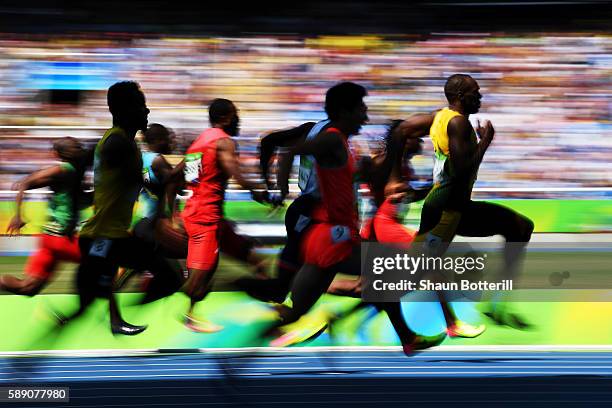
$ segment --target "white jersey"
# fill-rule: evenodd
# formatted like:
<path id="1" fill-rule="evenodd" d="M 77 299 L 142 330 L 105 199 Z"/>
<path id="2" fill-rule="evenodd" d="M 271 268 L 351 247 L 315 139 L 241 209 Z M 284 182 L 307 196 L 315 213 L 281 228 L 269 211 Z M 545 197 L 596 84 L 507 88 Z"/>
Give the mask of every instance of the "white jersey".
<path id="1" fill-rule="evenodd" d="M 298 186 L 301 190 L 301 194 L 312 194 L 319 197 L 319 190 L 315 166 L 315 158 L 311 155 L 301 155 L 300 160 L 298 178 Z M 322 131 L 325 126 L 329 124 L 330 120 L 324 120 L 315 124 L 308 134 L 306 140 L 312 139 Z"/>

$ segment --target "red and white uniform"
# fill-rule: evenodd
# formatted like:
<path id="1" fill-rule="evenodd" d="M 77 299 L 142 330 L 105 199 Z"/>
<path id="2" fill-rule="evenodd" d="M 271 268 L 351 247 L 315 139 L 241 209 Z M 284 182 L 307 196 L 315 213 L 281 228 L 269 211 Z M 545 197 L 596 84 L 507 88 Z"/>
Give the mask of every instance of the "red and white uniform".
<path id="1" fill-rule="evenodd" d="M 187 201 L 182 216 L 188 237 L 188 252 L 186 264 L 188 268 L 204 270 L 214 270 L 218 264 L 219 249 L 239 259 L 245 258 L 245 248 L 250 249 L 251 245 L 249 241 L 235 233 L 232 225 L 223 218 L 223 204 L 228 177 L 220 167 L 217 158 L 217 141 L 231 137 L 220 128 L 211 128 L 204 131 L 192 144 L 186 152 L 186 159 L 185 178 L 192 195 Z"/>
<path id="2" fill-rule="evenodd" d="M 359 243 L 358 224 L 358 215 L 353 181 L 355 170 L 355 162 L 348 145 L 346 136 L 342 135 L 347 155 L 347 161 L 343 166 L 335 168 L 328 168 L 316 165 L 321 201 L 320 207 L 313 212 L 313 218 L 319 222 L 311 227 L 306 233 L 303 241 L 302 248 L 305 263 L 317 265 L 321 268 L 326 268 L 344 260 L 350 255 L 355 244 Z M 337 128 L 328 128 L 327 132 L 341 133 Z"/>

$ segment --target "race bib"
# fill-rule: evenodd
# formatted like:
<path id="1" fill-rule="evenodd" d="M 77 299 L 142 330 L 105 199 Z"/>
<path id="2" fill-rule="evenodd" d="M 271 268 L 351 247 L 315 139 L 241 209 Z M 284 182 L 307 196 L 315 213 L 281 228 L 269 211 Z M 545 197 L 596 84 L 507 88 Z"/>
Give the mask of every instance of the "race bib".
<path id="1" fill-rule="evenodd" d="M 202 167 L 201 163 L 202 159 L 202 155 L 201 151 L 196 153 L 191 153 L 186 155 L 185 159 L 184 178 L 187 183 L 199 183 L 199 178 L 201 171 Z"/>
<path id="2" fill-rule="evenodd" d="M 302 192 L 303 191 L 306 190 L 310 177 L 313 176 L 314 168 L 314 160 L 312 156 L 308 156 L 302 155 L 300 158 L 300 163 L 298 173 L 298 186 Z"/>
<path id="3" fill-rule="evenodd" d="M 94 240 L 90 249 L 89 254 L 91 256 L 106 258 L 111 247 L 112 241 L 109 239 L 105 239 L 99 238 Z"/>
<path id="4" fill-rule="evenodd" d="M 350 230 L 347 226 L 340 225 L 336 225 L 331 228 L 331 230 L 332 242 L 335 244 L 347 241 L 351 239 L 351 235 Z"/>
<path id="5" fill-rule="evenodd" d="M 150 173 L 148 168 L 143 168 L 142 173 L 143 180 L 145 184 L 149 184 L 151 181 Z"/>
<path id="6" fill-rule="evenodd" d="M 298 220 L 295 225 L 294 230 L 297 232 L 301 232 L 310 224 L 311 220 L 311 218 L 300 214 Z"/>

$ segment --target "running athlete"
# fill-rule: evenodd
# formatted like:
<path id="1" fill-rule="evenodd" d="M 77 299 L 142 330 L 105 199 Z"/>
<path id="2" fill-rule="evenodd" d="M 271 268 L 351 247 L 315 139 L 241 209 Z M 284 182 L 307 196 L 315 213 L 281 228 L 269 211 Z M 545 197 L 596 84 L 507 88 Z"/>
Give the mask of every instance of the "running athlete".
<path id="1" fill-rule="evenodd" d="M 160 218 L 169 216 L 169 211 L 166 211 L 166 203 L 164 199 L 165 187 L 175 171 L 164 155 L 171 153 L 173 136 L 170 130 L 160 124 L 152 124 L 142 133 L 148 151 L 141 151 L 143 167 L 142 171 L 143 185 L 138 197 L 132 219 L 132 227 L 133 235 L 156 247 L 168 258 L 185 258 L 187 248 L 187 237 L 183 230 L 178 230 L 172 234 L 166 233 L 169 229 L 159 228 Z M 117 275 L 115 284 L 116 288 L 122 287 L 135 271 L 131 269 L 120 268 Z M 175 261 L 170 261 L 178 272 L 181 266 Z M 173 201 L 168 204 L 173 207 Z"/>
<path id="2" fill-rule="evenodd" d="M 142 332 L 147 327 L 131 325 L 122 319 L 112 289 L 112 280 L 119 266 L 148 271 L 154 276 L 149 285 L 148 292 L 143 301 L 151 301 L 149 293 L 153 293 L 157 298 L 174 293 L 183 282 L 163 256 L 156 251 L 154 246 L 131 235 L 129 231 L 134 204 L 142 185 L 142 157 L 134 139 L 138 130 L 146 130 L 148 112 L 144 95 L 137 83 L 128 81 L 116 83 L 109 88 L 107 96 L 108 106 L 113 118 L 113 127 L 107 131 L 97 145 L 94 154 L 94 214 L 85 224 L 81 230 L 79 242 L 82 258 L 77 275 L 77 286 L 80 298 L 80 308 L 70 319 L 81 315 L 97 296 L 109 298 L 110 323 L 113 334 L 133 335 Z"/>
<path id="3" fill-rule="evenodd" d="M 366 173 L 368 184 L 378 210 L 372 218 L 366 222 L 361 231 L 361 240 L 378 242 L 405 249 L 410 247 L 416 236 L 416 232 L 409 229 L 402 224 L 402 218 L 407 210 L 406 205 L 424 199 L 429 192 L 430 188 L 417 190 L 411 188 L 409 184 L 413 174 L 409 158 L 421 151 L 421 138 L 426 133 L 419 129 L 419 117 L 414 117 L 404 121 L 398 120 L 394 121 L 385 138 L 385 151 L 373 158 Z M 386 302 L 375 306 L 386 311 L 400 338 L 406 354 L 438 344 L 445 338 L 445 333 L 435 336 L 423 336 L 414 334 L 405 324 L 399 303 Z M 475 337 L 484 331 L 484 326 L 474 327 L 458 319 L 449 303 L 442 302 L 441 306 L 447 319 L 447 333 L 454 337 Z M 329 293 L 357 297 L 361 296 L 361 279 L 353 280 L 343 279 L 334 281 L 328 291 Z M 357 309 L 363 306 L 357 304 Z"/>
<path id="4" fill-rule="evenodd" d="M 154 226 L 155 222 L 159 216 L 167 215 L 163 207 L 164 203 L 162 195 L 165 193 L 164 187 L 173 169 L 163 155 L 171 153 L 171 132 L 161 124 L 151 124 L 143 134 L 148 150 L 142 152 L 142 166 L 143 186 L 139 195 L 133 221 L 134 235 L 150 242 L 154 242 Z"/>
<path id="5" fill-rule="evenodd" d="M 80 262 L 80 254 L 77 237 L 75 233 L 79 218 L 79 201 L 82 191 L 82 183 L 87 154 L 77 139 L 66 137 L 54 141 L 53 148 L 54 155 L 62 162 L 60 164 L 35 172 L 16 184 L 13 188 L 19 191 L 16 197 L 16 214 L 10 221 L 7 231 L 10 235 L 17 234 L 26 223 L 21 217 L 22 203 L 25 190 L 50 187 L 52 194 L 48 204 L 48 219 L 39 238 L 38 250 L 29 259 L 25 268 L 25 277 L 21 279 L 10 275 L 0 275 L 0 290 L 5 290 L 17 294 L 29 296 L 34 296 L 40 292 L 49 281 L 59 262 L 64 261 L 76 263 Z"/>
<path id="6" fill-rule="evenodd" d="M 375 216 L 366 222 L 360 237 L 365 240 L 377 240 L 404 247 L 409 246 L 415 234 L 400 224 L 400 208 L 409 193 L 415 202 L 425 196 L 427 190 L 419 191 L 411 189 L 407 183 L 412 176 L 412 170 L 404 159 L 405 155 L 409 157 L 420 150 L 420 139 L 414 139 L 397 141 L 398 137 L 393 131 L 400 121 L 395 121 L 385 139 L 385 149 L 383 153 L 375 156 L 370 160 L 363 160 L 361 166 L 361 178 L 368 183 L 379 210 Z M 403 345 L 406 354 L 438 344 L 444 339 L 445 335 L 431 336 L 418 335 L 408 327 L 403 317 L 399 303 L 379 303 L 373 306 L 386 312 Z M 272 342 L 273 345 L 287 345 L 302 341 L 305 337 L 322 331 L 327 324 L 368 305 L 361 302 L 353 309 L 339 317 L 323 313 L 323 321 L 315 322 L 308 328 L 297 326 Z M 357 297 L 361 296 L 361 280 L 340 279 L 333 282 L 327 291 L 329 293 Z M 353 261 L 335 265 L 337 272 L 346 268 L 345 272 L 356 273 L 348 268 L 359 268 Z"/>
<path id="7" fill-rule="evenodd" d="M 290 149 L 288 153 L 281 156 L 279 178 L 281 188 L 286 185 L 294 154 L 314 156 L 321 202 L 314 210 L 312 216 L 318 221 L 310 226 L 305 233 L 302 244 L 302 251 L 304 264 L 294 278 L 291 288 L 292 306 L 278 305 L 279 325 L 284 325 L 295 321 L 308 311 L 329 286 L 338 270 L 344 270 L 341 266 L 342 262 L 358 263 L 359 254 L 358 216 L 353 182 L 357 173 L 354 159 L 348 146 L 348 136 L 358 133 L 362 125 L 368 120 L 367 108 L 363 100 L 367 91 L 361 86 L 345 81 L 329 89 L 326 95 L 325 109 L 330 121 L 329 127 L 312 138 Z"/>
<path id="8" fill-rule="evenodd" d="M 481 96 L 478 83 L 469 75 L 455 74 L 448 78 L 443 91 L 450 105 L 430 115 L 419 115 L 413 124 L 400 125 L 400 130 L 409 133 L 410 127 L 427 128 L 434 146 L 434 186 L 426 198 L 421 215 L 419 234 L 414 241 L 427 242 L 426 246 L 435 254 L 443 253 L 455 235 L 474 237 L 486 237 L 500 234 L 505 238 L 503 279 L 513 279 L 518 271 L 525 247 L 530 239 L 534 226 L 530 219 L 504 206 L 487 202 L 471 200 L 472 188 L 476 179 L 479 167 L 495 133 L 493 126 L 489 121 L 485 121 L 482 127 L 479 122 L 475 133 L 469 121 L 469 115 L 477 113 L 481 105 Z M 499 322 L 503 319 L 493 313 L 493 319 Z M 453 316 L 446 316 L 448 322 Z"/>
<path id="9" fill-rule="evenodd" d="M 214 99 L 209 106 L 209 116 L 211 127 L 202 133 L 187 150 L 184 166 L 184 178 L 192 195 L 187 201 L 182 216 L 188 237 L 187 267 L 189 271 L 189 278 L 184 288 L 185 293 L 190 297 L 191 303 L 186 316 L 185 324 L 191 330 L 201 332 L 214 332 L 222 329 L 222 327 L 193 316 L 196 303 L 203 300 L 210 290 L 212 278 L 218 264 L 219 250 L 239 259 L 244 259 L 253 264 L 262 263 L 252 249 L 254 243 L 235 233 L 233 227 L 223 216 L 223 205 L 227 181 L 232 178 L 245 189 L 250 190 L 253 198 L 260 203 L 268 200 L 268 192 L 264 189 L 260 189 L 241 174 L 235 142 L 231 138 L 239 133 L 239 118 L 237 110 L 233 103 L 226 99 Z"/>
<path id="10" fill-rule="evenodd" d="M 429 188 L 415 190 L 410 185 L 414 172 L 410 164 L 410 159 L 422 150 L 422 140 L 417 137 L 406 138 L 396 132 L 397 127 L 404 121 L 394 119 L 385 136 L 383 151 L 365 162 L 364 180 L 368 185 L 376 210 L 373 216 L 365 221 L 360 232 L 361 239 L 365 241 L 374 241 L 402 248 L 409 248 L 417 232 L 409 229 L 402 224 L 403 218 L 407 212 L 409 203 L 422 200 L 429 193 Z M 361 279 L 354 280 L 344 279 L 334 281 L 328 291 L 329 293 L 357 297 L 361 297 Z"/>
<path id="11" fill-rule="evenodd" d="M 250 295 L 257 299 L 264 301 L 283 302 L 287 297 L 293 277 L 302 265 L 299 253 L 299 249 L 302 237 L 312 221 L 311 212 L 320 199 L 317 180 L 314 165 L 314 157 L 310 155 L 302 155 L 300 159 L 298 186 L 302 194 L 288 206 L 285 216 L 285 225 L 287 233 L 287 239 L 277 263 L 278 271 L 276 278 L 246 278 L 236 281 L 237 285 L 242 288 Z M 277 147 L 286 149 L 311 139 L 330 126 L 330 120 L 324 120 L 317 123 L 309 122 L 294 128 L 273 132 L 262 138 L 260 149 L 260 165 L 263 177 L 269 188 L 273 187 L 269 177 L 269 165 L 274 152 Z M 288 186 L 284 185 L 280 188 L 284 192 L 280 198 L 281 202 L 288 194 Z"/>

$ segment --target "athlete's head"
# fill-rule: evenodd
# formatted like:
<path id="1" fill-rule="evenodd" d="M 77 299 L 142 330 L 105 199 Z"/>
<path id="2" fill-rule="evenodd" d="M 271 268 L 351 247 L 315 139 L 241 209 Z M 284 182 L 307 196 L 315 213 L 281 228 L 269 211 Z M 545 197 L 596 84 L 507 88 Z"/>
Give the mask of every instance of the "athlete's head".
<path id="1" fill-rule="evenodd" d="M 222 129 L 231 136 L 236 136 L 239 132 L 239 122 L 240 124 L 238 113 L 236 108 L 232 101 L 225 99 L 219 98 L 212 101 L 209 106 L 209 116 L 210 124 L 214 127 L 218 127 Z"/>
<path id="2" fill-rule="evenodd" d="M 149 126 L 145 132 L 143 132 L 145 142 L 146 142 L 152 152 L 163 154 L 170 154 L 172 150 L 173 134 L 169 129 L 164 126 L 160 124 L 154 123 Z"/>
<path id="3" fill-rule="evenodd" d="M 124 81 L 116 83 L 109 88 L 107 95 L 107 101 L 109 109 L 113 117 L 113 123 L 131 130 L 140 130 L 144 131 L 147 127 L 149 110 L 146 105 L 145 97 L 138 84 L 132 81 Z"/>
<path id="4" fill-rule="evenodd" d="M 393 136 L 398 129 L 403 120 L 395 119 L 391 123 L 388 127 L 387 132 L 384 138 L 384 148 L 385 154 L 391 154 L 395 152 L 399 147 L 395 147 L 395 140 Z M 405 142 L 404 146 L 403 155 L 410 157 L 417 154 L 421 153 L 422 149 L 422 139 L 418 138 L 408 138 Z"/>
<path id="5" fill-rule="evenodd" d="M 346 128 L 344 129 L 350 136 L 358 133 L 362 125 L 368 121 L 367 111 L 367 107 L 363 100 L 367 93 L 366 88 L 351 82 L 342 82 L 330 88 L 326 93 L 325 106 L 325 110 L 330 120 L 334 122 L 339 122 Z"/>
<path id="6" fill-rule="evenodd" d="M 53 144 L 53 150 L 59 159 L 62 161 L 70 163 L 78 163 L 82 161 L 84 157 L 86 152 L 81 143 L 76 139 L 72 137 L 64 137 L 56 140 Z"/>
<path id="7" fill-rule="evenodd" d="M 450 104 L 462 109 L 465 114 L 474 114 L 478 112 L 481 105 L 480 101 L 482 97 L 479 91 L 479 85 L 471 76 L 464 74 L 454 74 L 447 79 L 444 89 L 445 96 Z"/>

